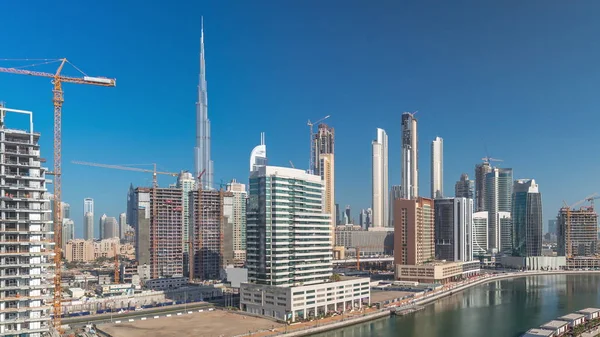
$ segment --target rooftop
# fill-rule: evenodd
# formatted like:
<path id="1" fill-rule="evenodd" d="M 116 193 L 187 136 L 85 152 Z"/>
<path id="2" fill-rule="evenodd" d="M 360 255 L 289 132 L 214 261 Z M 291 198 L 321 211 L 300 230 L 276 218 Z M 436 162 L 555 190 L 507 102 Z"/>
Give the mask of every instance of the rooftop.
<path id="1" fill-rule="evenodd" d="M 556 320 L 552 320 L 540 326 L 541 328 L 552 329 L 558 329 L 563 327 L 567 325 L 568 323 L 564 321 Z"/>
<path id="2" fill-rule="evenodd" d="M 569 314 L 559 317 L 560 320 L 572 321 L 574 320 L 581 319 L 585 317 L 583 314 L 572 313 L 570 314 Z"/>
<path id="3" fill-rule="evenodd" d="M 583 309 L 576 312 L 578 313 L 585 314 L 589 314 L 599 312 L 600 310 L 600 309 L 596 308 L 585 308 L 587 309 Z"/>
<path id="4" fill-rule="evenodd" d="M 542 329 L 534 328 L 536 329 L 531 329 L 525 334 L 521 337 L 535 337 L 539 336 L 544 337 L 549 337 L 554 335 L 554 331 Z"/>

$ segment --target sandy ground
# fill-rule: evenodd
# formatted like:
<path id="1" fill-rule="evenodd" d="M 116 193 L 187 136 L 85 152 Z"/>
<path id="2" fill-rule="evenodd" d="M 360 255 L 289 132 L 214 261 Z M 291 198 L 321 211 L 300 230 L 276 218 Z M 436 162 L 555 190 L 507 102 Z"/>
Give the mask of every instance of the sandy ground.
<path id="1" fill-rule="evenodd" d="M 184 337 L 188 336 L 209 337 L 228 337 L 259 330 L 281 327 L 284 325 L 266 319 L 244 316 L 218 310 L 216 311 L 186 314 L 180 316 L 164 317 L 153 319 L 151 315 L 144 321 L 137 319 L 133 322 L 125 322 L 118 324 L 111 324 L 99 325 L 99 328 L 115 337 Z"/>

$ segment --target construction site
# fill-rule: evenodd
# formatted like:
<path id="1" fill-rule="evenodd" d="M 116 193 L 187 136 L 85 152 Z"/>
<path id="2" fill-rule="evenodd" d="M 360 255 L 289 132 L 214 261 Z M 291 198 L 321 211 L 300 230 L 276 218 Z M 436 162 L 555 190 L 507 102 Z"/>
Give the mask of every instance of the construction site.
<path id="1" fill-rule="evenodd" d="M 594 201 L 600 197 L 595 193 L 569 206 L 564 201 L 564 206 L 560 210 L 557 217 L 557 254 L 560 256 L 567 256 L 567 269 L 595 269 L 600 268 L 600 251 L 598 248 L 598 215 L 595 209 L 595 205 Z M 581 205 L 585 203 L 589 203 L 589 205 Z"/>

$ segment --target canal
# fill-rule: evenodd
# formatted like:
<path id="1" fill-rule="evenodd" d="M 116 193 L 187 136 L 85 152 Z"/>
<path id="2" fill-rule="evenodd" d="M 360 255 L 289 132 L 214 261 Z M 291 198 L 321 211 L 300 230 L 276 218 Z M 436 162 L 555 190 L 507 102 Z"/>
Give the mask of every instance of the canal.
<path id="1" fill-rule="evenodd" d="M 424 310 L 402 317 L 393 316 L 324 333 L 313 335 L 317 337 L 362 337 L 366 336 L 383 337 L 517 337 L 529 329 L 565 314 L 589 307 L 600 307 L 600 274 L 583 274 L 579 275 L 555 275 L 526 277 L 495 281 L 474 287 L 460 293 L 441 299 L 434 303 L 426 306 Z"/>

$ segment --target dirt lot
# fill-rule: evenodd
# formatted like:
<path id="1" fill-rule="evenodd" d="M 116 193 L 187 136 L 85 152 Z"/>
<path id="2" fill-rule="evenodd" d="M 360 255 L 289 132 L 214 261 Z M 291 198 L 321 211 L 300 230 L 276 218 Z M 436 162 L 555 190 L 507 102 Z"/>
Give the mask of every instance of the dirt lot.
<path id="1" fill-rule="evenodd" d="M 148 320 L 142 321 L 138 319 L 133 322 L 125 322 L 118 324 L 110 324 L 100 325 L 99 328 L 115 337 L 185 337 L 189 336 L 208 337 L 228 337 L 259 330 L 276 328 L 284 325 L 266 319 L 244 316 L 217 310 L 209 312 L 196 312 L 192 314 L 185 314 L 180 316 L 162 317 L 154 320 L 150 314 Z"/>

